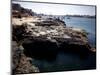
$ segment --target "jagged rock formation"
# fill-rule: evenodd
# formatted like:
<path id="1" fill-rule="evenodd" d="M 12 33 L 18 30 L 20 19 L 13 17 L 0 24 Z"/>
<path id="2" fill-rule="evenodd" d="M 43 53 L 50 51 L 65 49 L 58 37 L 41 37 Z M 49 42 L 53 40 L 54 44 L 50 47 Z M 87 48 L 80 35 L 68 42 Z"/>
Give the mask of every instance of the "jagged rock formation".
<path id="1" fill-rule="evenodd" d="M 32 65 L 32 59 L 28 57 L 27 58 L 23 52 L 24 48 L 20 45 L 17 45 L 19 44 L 15 41 L 13 41 L 12 44 L 12 57 L 13 55 L 12 60 L 13 58 L 12 63 L 12 69 L 13 69 L 12 73 L 13 75 L 18 74 L 20 74 L 25 73 L 23 74 L 28 73 L 39 72 L 39 70 L 36 66 Z"/>
<path id="2" fill-rule="evenodd" d="M 32 9 L 27 9 L 20 6 L 20 4 L 17 4 L 13 3 L 12 6 L 12 15 L 13 13 L 12 17 L 21 18 L 21 17 L 34 16 L 36 13 L 31 10 Z"/>

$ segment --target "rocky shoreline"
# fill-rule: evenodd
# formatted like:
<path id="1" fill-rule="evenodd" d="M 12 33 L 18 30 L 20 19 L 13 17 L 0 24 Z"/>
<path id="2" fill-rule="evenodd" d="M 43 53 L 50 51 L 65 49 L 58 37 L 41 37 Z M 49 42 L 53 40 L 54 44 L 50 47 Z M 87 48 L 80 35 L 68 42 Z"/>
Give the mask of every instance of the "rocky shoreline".
<path id="1" fill-rule="evenodd" d="M 94 53 L 96 52 L 95 48 L 93 48 L 89 45 L 87 36 L 88 34 L 87 32 L 81 29 L 71 27 L 67 27 L 67 26 L 64 22 L 59 19 L 50 18 L 44 19 L 37 16 L 33 16 L 29 15 L 23 16 L 18 17 L 18 14 L 16 18 L 13 13 L 12 22 L 12 60 L 13 58 L 12 63 L 13 63 L 12 65 L 13 73 L 16 74 L 32 73 L 36 72 L 40 72 L 38 67 L 35 65 L 33 65 L 32 59 L 36 58 L 38 59 L 42 59 L 46 58 L 47 59 L 53 57 L 57 54 L 57 52 L 61 51 L 70 52 L 79 55 L 79 57 L 84 58 L 86 58 L 89 53 Z M 29 13 L 29 10 L 26 11 Z"/>
<path id="2" fill-rule="evenodd" d="M 23 25 L 18 25 L 16 21 L 15 21 L 14 25 L 12 22 L 13 31 L 12 35 L 13 37 L 13 41 L 17 41 L 15 42 L 19 45 L 17 46 L 19 49 L 20 45 L 23 49 L 23 50 L 24 51 L 20 52 L 20 55 L 15 53 L 19 51 L 16 50 L 18 49 L 16 49 L 15 48 L 16 52 L 12 52 L 16 54 L 12 55 L 15 57 L 18 56 L 15 60 L 15 58 L 13 58 L 15 63 L 14 64 L 18 65 L 16 69 L 16 73 L 24 73 L 39 72 L 39 68 L 38 70 L 37 67 L 34 66 L 33 70 L 30 66 L 32 66 L 32 62 L 31 64 L 30 61 L 27 60 L 27 57 L 34 58 L 34 57 L 41 58 L 47 57 L 48 58 L 52 56 L 56 55 L 56 54 L 59 50 L 63 50 L 67 52 L 72 52 L 77 54 L 84 58 L 85 57 L 91 52 L 95 52 L 92 47 L 91 48 L 88 42 L 87 34 L 84 30 L 72 28 L 70 27 L 66 27 L 64 23 L 64 22 L 58 20 L 54 20 L 50 21 L 49 20 L 41 21 L 37 20 L 39 21 L 33 22 L 25 21 L 25 22 L 21 24 Z M 27 66 L 26 68 L 26 66 L 24 67 L 25 64 L 22 64 L 25 62 Z M 19 64 L 18 61 L 16 61 L 16 59 L 19 60 Z M 20 48 L 19 50 L 20 51 L 22 50 Z M 46 26 L 46 22 L 48 23 Z M 20 21 L 22 21 L 21 19 Z"/>
<path id="3" fill-rule="evenodd" d="M 32 58 L 26 57 L 26 56 L 23 52 L 24 48 L 20 45 L 17 45 L 19 44 L 15 41 L 12 41 L 12 75 L 21 74 L 25 74 L 26 72 L 26 74 L 35 72 L 39 72 L 39 70 L 36 66 L 32 65 Z"/>

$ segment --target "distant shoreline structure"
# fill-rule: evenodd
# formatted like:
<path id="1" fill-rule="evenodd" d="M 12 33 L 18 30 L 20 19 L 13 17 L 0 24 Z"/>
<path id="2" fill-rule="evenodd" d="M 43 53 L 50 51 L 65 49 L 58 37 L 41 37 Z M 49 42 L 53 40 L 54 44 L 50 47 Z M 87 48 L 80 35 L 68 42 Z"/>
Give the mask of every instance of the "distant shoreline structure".
<path id="1" fill-rule="evenodd" d="M 67 15 L 65 16 L 72 17 L 81 17 L 92 18 L 96 18 L 96 15 L 90 16 L 92 15 Z"/>
<path id="2" fill-rule="evenodd" d="M 77 15 L 79 14 L 75 15 L 77 14 L 71 15 L 72 14 L 62 15 L 56 15 L 48 14 L 50 15 L 42 13 L 37 13 L 38 15 L 45 16 L 57 16 L 70 17 L 81 17 L 92 18 L 96 18 L 96 15 L 79 15 L 81 14 Z"/>

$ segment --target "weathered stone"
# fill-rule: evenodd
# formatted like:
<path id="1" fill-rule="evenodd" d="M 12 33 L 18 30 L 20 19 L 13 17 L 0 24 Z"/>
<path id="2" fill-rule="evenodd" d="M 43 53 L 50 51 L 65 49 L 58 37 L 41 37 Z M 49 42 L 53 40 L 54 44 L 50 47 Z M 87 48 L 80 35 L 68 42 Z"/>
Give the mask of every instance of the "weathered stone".
<path id="1" fill-rule="evenodd" d="M 32 59 L 25 56 L 23 52 L 24 48 L 20 45 L 16 44 L 18 43 L 14 41 L 12 43 L 12 57 L 13 55 L 12 60 L 12 73 L 13 75 L 16 74 L 20 74 L 25 73 L 23 74 L 28 73 L 39 72 L 39 69 L 33 65 L 32 66 L 31 60 L 32 62 Z"/>
<path id="2" fill-rule="evenodd" d="M 52 50 L 50 51 L 54 50 L 54 52 L 62 46 L 63 47 L 67 45 L 73 47 L 74 43 L 76 47 L 77 46 L 78 47 L 83 46 L 81 47 L 85 46 L 83 47 L 88 49 L 85 49 L 89 51 L 90 48 L 89 48 L 85 45 L 88 44 L 88 40 L 87 39 L 86 34 L 84 34 L 84 31 L 80 29 L 70 28 L 64 26 L 64 25 L 59 25 L 62 23 L 57 22 L 57 24 L 60 24 L 56 26 L 52 25 L 53 26 L 40 26 L 42 25 L 38 26 L 40 25 L 36 26 L 31 26 L 31 23 L 30 25 L 26 23 L 15 29 L 13 30 L 17 30 L 18 29 L 19 27 L 20 32 L 20 36 L 20 37 L 19 36 L 18 38 L 19 34 L 19 32 L 17 33 L 17 31 L 13 33 L 15 33 L 18 34 L 18 35 L 18 36 L 15 35 L 18 39 L 21 39 L 21 38 L 19 38 L 21 37 L 23 37 L 22 40 L 23 40 L 23 45 L 26 50 L 26 51 L 30 49 L 30 52 L 32 56 L 32 53 L 36 53 L 33 51 L 38 50 L 39 50 L 38 52 L 40 51 L 41 53 L 40 49 L 42 49 L 42 52 L 46 51 L 44 52 L 48 51 L 48 48 Z M 31 41 L 30 43 L 26 43 L 29 41 Z M 66 43 L 65 45 L 61 45 L 64 43 Z M 28 39 L 27 40 L 26 42 L 24 39 Z M 86 51 L 82 49 L 85 53 Z M 53 45 L 53 44 L 55 44 L 54 48 Z M 67 47 L 66 48 L 68 51 Z M 39 23 L 41 23 L 40 21 Z M 16 28 L 15 26 L 14 28 Z M 40 43 L 42 44 L 39 44 Z"/>
<path id="3" fill-rule="evenodd" d="M 32 61 L 28 59 L 30 58 L 28 58 L 23 54 L 22 54 L 20 59 L 19 62 L 19 63 L 16 69 L 16 73 L 19 74 L 24 74 L 36 72 L 39 72 L 39 69 L 33 65 L 32 64 L 30 61 Z"/>

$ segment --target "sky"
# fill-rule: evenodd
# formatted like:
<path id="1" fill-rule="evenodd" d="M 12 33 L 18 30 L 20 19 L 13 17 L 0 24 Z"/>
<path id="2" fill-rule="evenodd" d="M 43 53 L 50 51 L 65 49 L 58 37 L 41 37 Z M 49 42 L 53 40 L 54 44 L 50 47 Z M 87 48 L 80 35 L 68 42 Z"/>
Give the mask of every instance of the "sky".
<path id="1" fill-rule="evenodd" d="M 21 5 L 22 7 L 26 8 L 31 9 L 35 12 L 37 13 L 41 13 L 49 15 L 67 15 L 65 14 L 74 15 L 95 15 L 95 6 L 90 6 L 76 5 L 71 5 L 65 4 L 67 5 L 61 4 L 55 4 L 45 3 L 41 3 L 27 2 L 17 2 L 13 1 L 13 3 L 17 3 Z"/>

